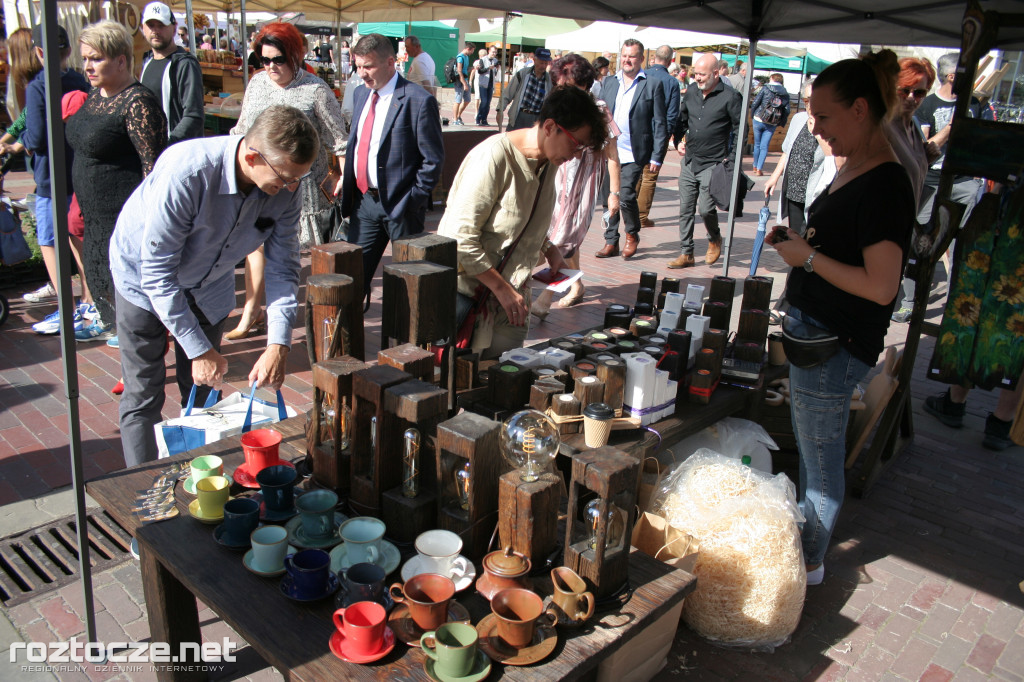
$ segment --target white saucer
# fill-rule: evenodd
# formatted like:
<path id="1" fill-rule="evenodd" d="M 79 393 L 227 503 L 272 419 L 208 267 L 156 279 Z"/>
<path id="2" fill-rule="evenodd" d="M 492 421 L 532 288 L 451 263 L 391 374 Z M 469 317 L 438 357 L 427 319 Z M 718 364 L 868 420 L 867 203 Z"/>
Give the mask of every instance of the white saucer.
<path id="1" fill-rule="evenodd" d="M 455 561 L 449 577 L 455 582 L 456 591 L 461 591 L 471 586 L 477 575 L 475 565 L 463 555 L 459 555 Z M 407 581 L 416 575 L 428 572 L 420 567 L 420 556 L 416 555 L 408 560 L 401 569 L 401 576 L 403 581 Z"/>
<path id="2" fill-rule="evenodd" d="M 385 571 L 385 575 L 390 575 L 398 566 L 401 560 L 401 556 L 399 550 L 391 542 L 381 539 L 381 555 L 375 563 Z M 331 562 L 330 567 L 332 572 L 340 573 L 349 568 L 351 564 L 347 561 L 347 545 L 343 542 L 330 551 Z"/>
<path id="3" fill-rule="evenodd" d="M 276 577 L 284 574 L 285 570 L 283 563 L 280 568 L 273 571 L 262 571 L 256 568 L 252 563 L 253 555 L 253 550 L 249 549 L 245 554 L 243 558 L 243 563 L 246 569 L 257 575 L 264 577 Z M 299 550 L 289 544 L 286 555 L 293 554 Z"/>

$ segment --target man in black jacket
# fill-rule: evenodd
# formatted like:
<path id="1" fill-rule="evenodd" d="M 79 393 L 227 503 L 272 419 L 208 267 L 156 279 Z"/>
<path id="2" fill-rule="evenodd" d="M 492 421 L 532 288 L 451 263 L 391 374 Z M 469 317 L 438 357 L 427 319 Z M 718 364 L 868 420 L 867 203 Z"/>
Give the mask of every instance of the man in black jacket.
<path id="1" fill-rule="evenodd" d="M 648 77 L 661 83 L 664 89 L 663 94 L 666 100 L 666 113 L 668 125 L 674 126 L 678 117 L 680 101 L 678 83 L 674 77 L 668 73 L 667 67 L 674 61 L 674 50 L 668 45 L 661 45 L 656 51 L 645 71 Z M 640 223 L 642 228 L 654 227 L 653 221 L 649 220 L 649 213 L 652 203 L 660 168 L 653 170 L 645 169 L 642 176 L 641 184 L 637 192 Z M 667 148 L 669 133 L 665 140 L 665 147 L 662 151 L 660 158 L 664 159 L 664 155 Z"/>
<path id="2" fill-rule="evenodd" d="M 710 193 L 710 184 L 713 168 L 729 154 L 730 133 L 738 127 L 742 108 L 742 97 L 740 93 L 722 83 L 716 71 L 717 60 L 712 54 L 705 54 L 694 64 L 694 81 L 690 83 L 684 95 L 674 133 L 676 149 L 683 158 L 678 181 L 680 202 L 680 219 L 679 228 L 681 255 L 667 264 L 668 269 L 684 268 L 694 265 L 694 248 L 693 233 L 695 208 L 700 213 L 708 233 L 709 244 L 705 262 L 710 265 L 720 258 L 722 241 L 717 212 Z"/>
<path id="3" fill-rule="evenodd" d="M 142 31 L 146 40 L 153 49 L 144 55 L 140 80 L 159 100 L 168 122 L 168 143 L 173 144 L 182 140 L 202 137 L 205 117 L 202 75 L 199 63 L 193 55 L 175 43 L 176 19 L 168 6 L 160 2 L 152 2 L 145 7 L 142 19 Z"/>

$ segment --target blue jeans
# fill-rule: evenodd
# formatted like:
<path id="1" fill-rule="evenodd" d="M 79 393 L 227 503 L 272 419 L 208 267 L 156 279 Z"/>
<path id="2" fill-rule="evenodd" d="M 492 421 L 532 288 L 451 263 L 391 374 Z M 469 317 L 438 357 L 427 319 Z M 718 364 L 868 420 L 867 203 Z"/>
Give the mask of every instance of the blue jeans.
<path id="1" fill-rule="evenodd" d="M 845 485 L 846 433 L 852 390 L 870 369 L 868 365 L 854 357 L 844 348 L 831 358 L 818 366 L 807 369 L 790 366 L 791 418 L 799 452 L 799 496 L 802 510 L 806 520 L 802 529 L 802 543 L 806 565 L 816 565 L 822 562 L 844 498 Z M 792 307 L 787 315 L 824 327 L 820 323 Z"/>
<path id="2" fill-rule="evenodd" d="M 490 111 L 491 100 L 493 95 L 493 85 L 486 87 L 480 87 L 479 92 L 480 96 L 477 113 L 475 121 L 477 125 L 486 125 L 488 116 Z"/>
<path id="3" fill-rule="evenodd" d="M 753 123 L 754 138 L 753 147 L 753 168 L 761 170 L 767 155 L 770 142 L 777 126 L 764 123 L 754 118 Z"/>

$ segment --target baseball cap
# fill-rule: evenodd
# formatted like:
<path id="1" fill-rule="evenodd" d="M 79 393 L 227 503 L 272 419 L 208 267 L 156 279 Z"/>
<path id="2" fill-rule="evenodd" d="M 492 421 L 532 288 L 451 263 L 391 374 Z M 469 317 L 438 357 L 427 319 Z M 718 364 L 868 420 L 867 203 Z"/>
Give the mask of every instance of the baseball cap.
<path id="1" fill-rule="evenodd" d="M 69 37 L 64 27 L 57 25 L 58 40 L 59 48 L 62 49 L 66 49 L 70 47 L 70 42 Z M 33 45 L 36 47 L 43 48 L 43 28 L 41 23 L 33 28 Z"/>
<path id="2" fill-rule="evenodd" d="M 166 4 L 159 2 L 151 2 L 145 7 L 142 18 L 142 24 L 150 20 L 154 19 L 160 22 L 166 26 L 176 22 L 173 14 L 170 9 Z"/>
<path id="3" fill-rule="evenodd" d="M 551 53 L 549 49 L 545 48 L 539 48 L 534 51 L 534 58 L 544 61 L 551 61 Z"/>

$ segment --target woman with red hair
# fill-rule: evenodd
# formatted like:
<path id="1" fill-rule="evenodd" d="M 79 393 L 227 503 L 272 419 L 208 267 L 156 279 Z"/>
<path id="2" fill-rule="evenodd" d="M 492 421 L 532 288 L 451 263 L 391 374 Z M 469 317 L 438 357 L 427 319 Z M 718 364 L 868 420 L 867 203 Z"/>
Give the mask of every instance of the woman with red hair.
<path id="1" fill-rule="evenodd" d="M 304 69 L 303 36 L 294 25 L 280 22 L 267 23 L 255 36 L 252 46 L 264 69 L 253 76 L 246 89 L 238 123 L 230 132 L 235 135 L 244 135 L 255 120 L 269 106 L 283 104 L 298 108 L 308 116 L 318 131 L 321 142 L 327 149 L 318 154 L 309 175 L 301 180 L 302 208 L 300 219 L 300 240 L 303 247 L 322 242 L 323 228 L 329 224 L 332 203 L 318 187 L 328 174 L 328 157 L 344 155 L 345 143 L 340 106 L 332 91 L 322 79 Z M 265 262 L 262 247 L 246 259 L 246 301 L 237 328 L 225 334 L 228 339 L 245 338 L 263 327 L 263 276 Z M 331 192 L 340 191 L 340 181 L 337 187 L 325 188 Z"/>
<path id="2" fill-rule="evenodd" d="M 921 208 L 922 190 L 926 173 L 931 162 L 938 154 L 938 150 L 933 143 L 931 152 L 919 124 L 914 120 L 914 114 L 930 90 L 936 78 L 935 69 L 927 59 L 904 58 L 899 61 L 900 72 L 897 78 L 896 88 L 900 106 L 896 114 L 888 126 L 887 133 L 891 146 L 910 177 L 918 210 Z"/>

